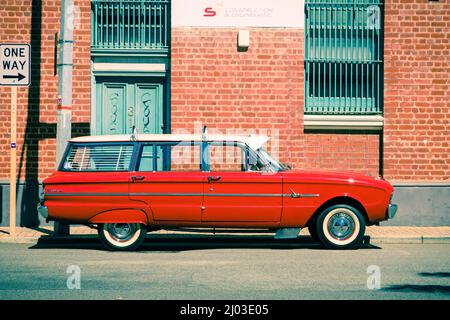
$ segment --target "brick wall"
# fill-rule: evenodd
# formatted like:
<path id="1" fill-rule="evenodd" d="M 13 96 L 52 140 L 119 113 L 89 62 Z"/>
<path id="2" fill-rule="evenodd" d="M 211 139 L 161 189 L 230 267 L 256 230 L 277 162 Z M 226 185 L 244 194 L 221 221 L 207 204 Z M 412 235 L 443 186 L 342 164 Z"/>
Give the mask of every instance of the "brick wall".
<path id="1" fill-rule="evenodd" d="M 60 13 L 61 1 L 37 0 L 3 0 L 0 9 L 0 42 L 31 43 L 32 59 L 32 82 L 30 88 L 18 88 L 18 138 L 17 142 L 18 166 L 18 174 L 20 179 L 34 180 L 46 178 L 55 169 L 56 153 L 56 117 L 58 76 L 54 74 L 54 34 L 60 31 Z M 75 0 L 77 22 L 74 36 L 75 43 L 74 50 L 73 123 L 73 134 L 88 134 L 90 117 L 90 1 Z M 9 176 L 9 167 L 10 87 L 0 87 L 0 180 L 7 180 Z"/>
<path id="2" fill-rule="evenodd" d="M 305 151 L 304 158 L 305 166 L 310 169 L 319 170 L 357 171 L 374 176 L 378 176 L 379 164 L 379 136 L 375 134 L 358 134 L 343 133 L 339 134 L 309 134 L 305 135 L 304 144 Z"/>
<path id="3" fill-rule="evenodd" d="M 272 29 L 251 29 L 250 34 L 250 49 L 246 52 L 237 52 L 237 30 L 231 29 L 178 28 L 172 30 L 172 130 L 184 129 L 193 131 L 193 123 L 197 121 L 223 133 L 232 130 L 237 134 L 254 132 L 280 136 L 279 152 L 284 158 L 297 159 L 303 154 L 303 146 L 296 141 L 302 136 L 303 72 L 303 32 Z"/>
<path id="4" fill-rule="evenodd" d="M 279 146 L 271 151 L 278 151 L 281 160 L 299 169 L 344 170 L 358 171 L 373 175 L 378 175 L 378 136 L 361 134 L 305 134 L 303 130 L 303 114 L 304 74 L 303 59 L 304 53 L 303 30 L 281 29 L 250 29 L 250 46 L 247 52 L 237 52 L 237 29 L 176 28 L 172 30 L 172 129 L 194 131 L 194 122 L 200 122 L 225 133 L 227 129 L 233 129 L 237 133 L 245 133 L 254 130 L 279 138 Z"/>
<path id="5" fill-rule="evenodd" d="M 398 1 L 390 0 L 386 2 L 385 17 L 385 114 L 384 165 L 386 178 L 400 181 L 449 181 L 450 177 L 450 7 L 449 1 L 432 2 L 425 0 L 406 0 Z"/>
<path id="6" fill-rule="evenodd" d="M 192 131 L 195 121 L 223 131 L 233 129 L 244 133 L 259 130 L 279 138 L 279 156 L 283 162 L 291 163 L 296 168 L 330 170 L 352 170 L 374 175 L 378 174 L 379 154 L 379 137 L 373 134 L 327 133 L 303 133 L 303 30 L 262 28 L 250 30 L 251 40 L 248 52 L 238 52 L 236 46 L 237 29 L 174 28 L 172 32 L 172 129 Z M 448 181 L 450 174 L 449 122 L 450 64 L 450 5 L 447 0 L 437 2 L 405 0 L 388 0 L 386 4 L 385 39 L 385 98 L 384 167 L 385 177 L 395 181 Z M 54 34 L 60 30 L 60 1 L 3 0 L 0 9 L 0 42 L 29 42 L 32 46 L 32 84 L 30 88 L 19 88 L 18 121 L 18 155 L 20 179 L 43 179 L 53 171 L 55 163 L 56 110 L 58 77 L 53 74 L 54 62 L 53 54 Z M 73 135 L 89 134 L 90 108 L 90 1 L 74 0 L 80 12 L 80 19 L 75 31 L 74 66 Z M 0 180 L 7 180 L 9 172 L 9 118 L 10 88 L 0 87 Z"/>

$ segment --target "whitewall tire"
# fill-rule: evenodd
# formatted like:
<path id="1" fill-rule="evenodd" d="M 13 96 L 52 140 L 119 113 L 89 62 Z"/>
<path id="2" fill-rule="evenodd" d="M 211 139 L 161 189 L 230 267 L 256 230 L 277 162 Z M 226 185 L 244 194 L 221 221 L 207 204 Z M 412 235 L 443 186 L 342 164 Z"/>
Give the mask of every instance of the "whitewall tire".
<path id="1" fill-rule="evenodd" d="M 138 223 L 106 223 L 98 225 L 98 231 L 101 241 L 105 245 L 107 249 L 111 250 L 120 251 L 135 250 L 141 245 L 145 238 L 146 230 L 144 226 Z"/>
<path id="2" fill-rule="evenodd" d="M 326 247 L 336 249 L 349 249 L 354 247 L 358 244 L 362 242 L 365 231 L 365 220 L 361 213 L 354 207 L 347 205 L 334 205 L 324 210 L 318 217 L 316 227 L 317 234 L 320 240 Z"/>

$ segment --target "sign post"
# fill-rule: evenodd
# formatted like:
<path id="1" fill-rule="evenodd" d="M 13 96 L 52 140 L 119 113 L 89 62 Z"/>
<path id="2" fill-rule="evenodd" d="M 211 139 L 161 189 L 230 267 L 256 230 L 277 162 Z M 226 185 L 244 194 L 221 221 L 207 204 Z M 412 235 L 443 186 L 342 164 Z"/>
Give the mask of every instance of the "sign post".
<path id="1" fill-rule="evenodd" d="M 10 146 L 10 230 L 10 236 L 15 238 L 16 230 L 16 185 L 17 163 L 16 153 L 17 151 L 17 86 L 30 86 L 30 46 L 27 44 L 0 44 L 0 86 L 11 86 L 11 101 Z"/>
<path id="2" fill-rule="evenodd" d="M 17 147 L 16 143 L 17 133 L 17 86 L 11 86 L 11 132 L 10 141 L 11 145 L 10 158 L 10 236 L 15 238 L 16 224 L 16 171 L 16 153 Z"/>

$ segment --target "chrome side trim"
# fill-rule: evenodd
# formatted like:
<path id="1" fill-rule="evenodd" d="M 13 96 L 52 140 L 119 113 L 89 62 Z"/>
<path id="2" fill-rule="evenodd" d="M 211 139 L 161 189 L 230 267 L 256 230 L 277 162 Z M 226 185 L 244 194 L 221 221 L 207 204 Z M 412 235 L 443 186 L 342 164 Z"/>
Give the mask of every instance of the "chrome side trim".
<path id="1" fill-rule="evenodd" d="M 48 193 L 47 192 L 46 197 L 50 197 L 73 196 L 127 196 L 130 194 L 126 193 Z"/>
<path id="2" fill-rule="evenodd" d="M 297 198 L 305 198 L 314 197 L 318 197 L 321 195 L 319 194 L 299 194 L 294 192 L 290 194 L 284 194 L 282 195 L 286 197 Z"/>
<path id="3" fill-rule="evenodd" d="M 272 194 L 244 193 L 246 194 L 238 193 L 231 193 L 227 194 L 223 193 L 212 194 L 192 193 L 129 193 L 131 194 L 125 193 L 50 193 L 45 195 L 48 197 L 57 197 L 66 196 L 70 197 L 79 196 L 129 196 L 127 195 L 134 196 L 196 196 L 219 197 L 284 197 L 300 198 L 317 197 L 321 196 L 318 194 L 295 194 L 295 197 L 292 196 L 292 194 Z"/>
<path id="4" fill-rule="evenodd" d="M 206 194 L 198 193 L 132 193 L 129 195 L 134 196 L 197 196 L 216 197 L 214 196 L 221 197 L 280 197 L 283 195 L 281 194 L 242 194 L 232 193 L 228 194 L 220 193 L 215 194 L 215 193 Z"/>
<path id="5" fill-rule="evenodd" d="M 280 197 L 283 195 L 281 194 L 240 194 L 222 194 L 217 193 L 217 194 L 212 193 L 210 194 L 205 194 L 205 196 L 212 197 L 216 196 L 221 197 Z"/>

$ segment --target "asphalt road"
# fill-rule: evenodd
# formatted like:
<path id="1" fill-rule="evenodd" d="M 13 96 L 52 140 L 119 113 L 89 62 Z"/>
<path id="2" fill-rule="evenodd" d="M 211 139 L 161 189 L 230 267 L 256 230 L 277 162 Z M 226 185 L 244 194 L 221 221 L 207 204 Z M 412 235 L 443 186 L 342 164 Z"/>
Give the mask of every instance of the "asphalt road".
<path id="1" fill-rule="evenodd" d="M 36 244 L 0 244 L 0 299 L 450 299 L 450 244 L 398 244 L 366 245 L 356 250 L 346 251 L 327 250 L 314 243 L 307 237 L 287 241 L 275 240 L 269 236 L 212 236 L 156 235 L 149 238 L 139 252 L 106 252 L 95 237 L 62 243 L 41 241 Z M 368 290 L 368 279 L 372 289 Z M 376 290 L 377 282 L 381 287 Z M 78 270 L 80 275 L 77 283 Z"/>

